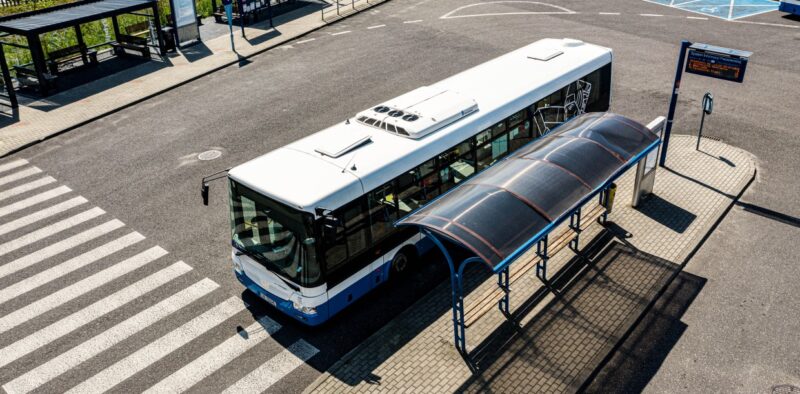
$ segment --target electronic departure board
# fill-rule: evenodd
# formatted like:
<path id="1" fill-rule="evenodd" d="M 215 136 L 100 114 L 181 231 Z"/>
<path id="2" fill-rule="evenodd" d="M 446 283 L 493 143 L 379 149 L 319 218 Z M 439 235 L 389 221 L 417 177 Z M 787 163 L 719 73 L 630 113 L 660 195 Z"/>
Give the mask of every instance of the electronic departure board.
<path id="1" fill-rule="evenodd" d="M 717 47 L 705 44 L 695 44 L 690 47 L 686 64 L 685 72 L 741 83 L 743 80 L 749 57 L 752 53 L 725 48 Z"/>

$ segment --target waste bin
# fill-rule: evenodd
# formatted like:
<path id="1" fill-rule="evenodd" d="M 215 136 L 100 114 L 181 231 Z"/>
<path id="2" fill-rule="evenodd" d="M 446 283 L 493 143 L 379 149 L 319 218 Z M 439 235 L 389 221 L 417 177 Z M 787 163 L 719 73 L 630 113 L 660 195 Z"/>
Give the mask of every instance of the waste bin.
<path id="1" fill-rule="evenodd" d="M 172 51 L 176 50 L 174 28 L 170 26 L 166 26 L 162 28 L 161 36 L 164 43 L 166 51 Z"/>
<path id="2" fill-rule="evenodd" d="M 601 204 L 606 208 L 606 213 L 611 213 L 613 208 L 614 200 L 617 188 L 617 185 L 613 182 L 607 189 L 603 191 L 602 196 Z"/>

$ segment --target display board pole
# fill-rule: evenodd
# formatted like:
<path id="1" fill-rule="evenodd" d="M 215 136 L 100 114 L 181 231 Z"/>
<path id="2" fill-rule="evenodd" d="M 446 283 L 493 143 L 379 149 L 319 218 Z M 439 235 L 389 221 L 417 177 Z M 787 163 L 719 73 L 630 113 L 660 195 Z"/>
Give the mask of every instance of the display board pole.
<path id="1" fill-rule="evenodd" d="M 660 166 L 664 167 L 667 154 L 668 146 L 676 108 L 684 65 L 687 50 L 692 43 L 686 40 L 682 40 L 677 66 L 672 95 L 669 107 L 666 126 L 665 128 L 661 151 Z"/>

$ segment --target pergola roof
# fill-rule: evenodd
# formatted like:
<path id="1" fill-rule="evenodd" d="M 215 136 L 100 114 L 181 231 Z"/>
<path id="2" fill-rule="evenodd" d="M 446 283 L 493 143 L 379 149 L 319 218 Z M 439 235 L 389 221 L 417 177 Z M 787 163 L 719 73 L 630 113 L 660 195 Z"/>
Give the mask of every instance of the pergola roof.
<path id="1" fill-rule="evenodd" d="M 150 7 L 154 4 L 157 0 L 94 0 L 90 1 L 82 1 L 25 13 L 14 15 L 0 19 L 0 31 L 18 35 L 40 34 L 104 18 Z"/>
<path id="2" fill-rule="evenodd" d="M 659 138 L 646 127 L 626 117 L 609 113 L 592 113 L 579 116 L 565 123 L 549 134 L 529 144 L 410 215 L 398 221 L 397 225 L 414 225 L 426 228 L 470 249 L 497 273 L 507 266 L 520 250 L 526 250 L 579 207 L 659 144 Z"/>

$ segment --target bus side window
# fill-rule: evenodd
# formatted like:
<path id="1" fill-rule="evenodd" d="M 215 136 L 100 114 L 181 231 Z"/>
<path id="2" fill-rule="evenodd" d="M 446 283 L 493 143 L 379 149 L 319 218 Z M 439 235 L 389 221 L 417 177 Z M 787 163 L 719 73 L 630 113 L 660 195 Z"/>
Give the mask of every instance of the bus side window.
<path id="1" fill-rule="evenodd" d="M 418 193 L 420 189 L 418 180 L 419 178 L 417 168 L 401 175 L 397 179 L 397 184 L 396 186 L 398 198 L 398 205 L 401 217 L 402 216 L 409 213 L 420 206 L 420 203 Z"/>
<path id="2" fill-rule="evenodd" d="M 371 227 L 372 241 L 376 242 L 391 232 L 393 228 L 393 223 L 397 218 L 397 211 L 396 198 L 393 189 L 393 181 L 379 187 L 370 193 L 368 198 L 369 212 Z"/>
<path id="3" fill-rule="evenodd" d="M 344 207 L 343 220 L 347 238 L 348 256 L 352 257 L 366 249 L 368 245 L 367 230 L 368 223 L 362 197 Z"/>
<path id="4" fill-rule="evenodd" d="M 330 273 L 334 272 L 342 266 L 347 260 L 347 246 L 345 229 L 343 225 L 343 216 L 341 210 L 333 211 L 333 215 L 342 222 L 336 227 L 334 240 L 327 240 L 325 247 L 325 254 L 326 272 Z"/>

